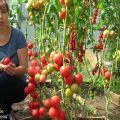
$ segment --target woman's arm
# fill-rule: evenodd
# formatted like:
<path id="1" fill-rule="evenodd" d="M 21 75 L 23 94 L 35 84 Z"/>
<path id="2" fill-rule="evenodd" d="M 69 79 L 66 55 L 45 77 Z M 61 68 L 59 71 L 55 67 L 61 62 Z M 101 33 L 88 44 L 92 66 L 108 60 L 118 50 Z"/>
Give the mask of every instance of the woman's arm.
<path id="1" fill-rule="evenodd" d="M 18 49 L 17 53 L 19 62 L 19 66 L 15 68 L 15 74 L 18 75 L 23 74 L 27 72 L 28 63 L 28 59 L 27 48 L 25 47 L 26 48 Z"/>

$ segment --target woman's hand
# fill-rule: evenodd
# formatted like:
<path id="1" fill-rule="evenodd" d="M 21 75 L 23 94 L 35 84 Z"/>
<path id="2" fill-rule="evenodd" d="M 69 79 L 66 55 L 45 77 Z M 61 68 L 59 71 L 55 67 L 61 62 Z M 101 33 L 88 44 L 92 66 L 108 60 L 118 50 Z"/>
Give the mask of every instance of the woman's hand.
<path id="1" fill-rule="evenodd" d="M 10 64 L 4 66 L 4 70 L 7 74 L 12 76 L 16 75 L 16 65 L 15 64 L 11 62 L 12 63 L 8 63 Z"/>

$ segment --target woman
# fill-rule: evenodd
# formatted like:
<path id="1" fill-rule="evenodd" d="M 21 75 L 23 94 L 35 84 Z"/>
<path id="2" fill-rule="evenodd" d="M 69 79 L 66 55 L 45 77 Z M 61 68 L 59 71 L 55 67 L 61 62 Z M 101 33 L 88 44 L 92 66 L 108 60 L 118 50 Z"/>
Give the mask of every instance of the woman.
<path id="1" fill-rule="evenodd" d="M 9 120 L 8 114 L 10 113 L 10 109 L 12 104 L 18 102 L 22 101 L 25 98 L 24 89 L 26 85 L 25 76 L 24 74 L 27 72 L 28 60 L 26 44 L 25 38 L 22 32 L 19 30 L 13 27 L 9 26 L 8 22 L 9 10 L 8 5 L 6 2 L 6 0 L 0 0 L 0 61 L 1 59 L 0 68 L 0 119 L 7 120 Z M 10 58 L 11 62 L 8 64 L 7 65 L 4 61 L 6 57 L 9 58 Z"/>

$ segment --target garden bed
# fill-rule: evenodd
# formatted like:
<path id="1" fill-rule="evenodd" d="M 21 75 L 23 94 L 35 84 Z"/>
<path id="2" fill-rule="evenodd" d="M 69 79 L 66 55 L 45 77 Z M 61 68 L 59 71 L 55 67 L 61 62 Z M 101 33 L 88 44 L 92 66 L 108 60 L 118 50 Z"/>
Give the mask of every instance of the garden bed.
<path id="1" fill-rule="evenodd" d="M 110 101 L 116 105 L 120 106 L 120 95 L 115 93 L 111 91 L 110 94 Z"/>
<path id="2" fill-rule="evenodd" d="M 86 117 L 82 118 L 81 115 L 81 111 L 78 118 L 80 120 L 104 120 L 105 112 L 105 100 L 104 96 L 96 96 L 96 98 L 94 99 L 90 99 L 86 101 L 86 105 L 91 105 L 95 108 L 96 116 L 95 116 L 89 115 L 91 116 L 84 118 Z M 35 118 L 32 118 L 32 117 L 29 110 L 28 105 L 27 107 L 28 97 L 27 99 L 17 104 L 15 104 L 13 105 L 13 109 L 17 109 L 19 110 L 15 113 L 15 117 L 18 119 L 16 120 L 35 120 Z M 110 103 L 109 119 L 112 120 L 120 120 L 120 107 L 115 105 L 115 104 Z"/>

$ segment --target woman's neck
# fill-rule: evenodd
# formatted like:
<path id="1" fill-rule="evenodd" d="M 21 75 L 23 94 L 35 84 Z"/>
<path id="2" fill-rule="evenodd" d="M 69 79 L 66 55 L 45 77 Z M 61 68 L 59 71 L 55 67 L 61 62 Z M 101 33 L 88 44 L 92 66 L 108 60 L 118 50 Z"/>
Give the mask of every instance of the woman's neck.
<path id="1" fill-rule="evenodd" d="M 10 28 L 11 27 L 7 26 L 1 29 L 0 30 L 0 36 L 3 35 L 5 35 L 9 33 L 10 29 Z"/>

